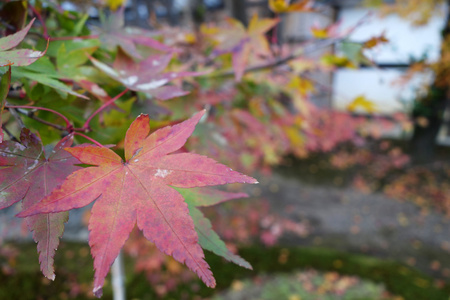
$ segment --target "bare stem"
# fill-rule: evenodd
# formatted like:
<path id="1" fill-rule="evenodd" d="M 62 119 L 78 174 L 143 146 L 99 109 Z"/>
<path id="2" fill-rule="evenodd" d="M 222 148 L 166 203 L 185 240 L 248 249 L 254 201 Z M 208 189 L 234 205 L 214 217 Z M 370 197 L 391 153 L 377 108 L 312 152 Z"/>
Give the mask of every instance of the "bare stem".
<path id="1" fill-rule="evenodd" d="M 287 56 L 275 59 L 266 63 L 246 68 L 243 73 L 255 72 L 276 67 L 284 64 L 303 55 L 317 51 L 317 50 L 334 44 L 344 39 L 342 38 L 331 38 L 333 39 L 322 40 L 316 43 L 312 44 L 305 44 L 304 47 L 293 53 Z M 234 75 L 234 70 L 225 70 L 225 71 L 215 74 L 208 76 L 211 77 L 226 77 Z"/>
<path id="2" fill-rule="evenodd" d="M 69 40 L 86 39 L 95 39 L 99 38 L 99 35 L 88 35 L 86 36 L 73 36 L 55 37 L 49 37 L 50 41 L 60 41 Z"/>
<path id="3" fill-rule="evenodd" d="M 48 39 L 49 38 L 47 28 L 44 20 L 42 16 L 36 9 L 34 6 L 30 5 L 30 7 L 33 13 L 34 13 L 41 23 L 43 28 L 43 34 L 44 38 Z"/>
<path id="4" fill-rule="evenodd" d="M 277 23 L 273 29 L 272 30 L 271 40 L 271 44 L 276 45 L 278 45 L 278 33 L 279 35 L 278 28 L 280 23 Z M 279 18 L 278 14 L 275 14 L 275 17 L 278 18 Z"/>
<path id="5" fill-rule="evenodd" d="M 125 277 L 123 264 L 122 251 L 121 251 L 116 258 L 111 268 L 112 277 L 113 297 L 114 300 L 125 300 L 125 290 L 124 277 Z"/>
<path id="6" fill-rule="evenodd" d="M 18 123 L 21 129 L 25 127 L 25 126 L 22 119 L 21 118 L 15 109 L 9 109 L 10 114 L 11 114 Z M 4 107 L 8 107 L 8 108 L 10 107 L 6 106 Z"/>
<path id="7" fill-rule="evenodd" d="M 94 117 L 101 112 L 110 105 L 113 104 L 113 103 L 127 92 L 130 90 L 128 88 L 126 89 L 115 97 L 105 103 L 93 113 L 91 115 L 86 121 L 83 126 L 82 129 L 85 130 L 89 130 L 89 126 L 90 122 L 93 118 Z"/>
<path id="8" fill-rule="evenodd" d="M 80 136 L 90 141 L 96 145 L 100 147 L 106 147 L 104 146 L 95 140 L 79 132 L 74 131 L 73 134 L 76 135 Z"/>
<path id="9" fill-rule="evenodd" d="M 26 113 L 19 110 L 18 111 L 18 112 L 23 114 L 32 119 L 41 123 L 49 126 L 62 131 L 67 130 L 67 128 L 63 126 L 49 122 L 36 116 L 35 116 L 33 112 L 28 112 Z"/>
<path id="10" fill-rule="evenodd" d="M 66 128 L 65 129 L 69 131 L 71 130 L 72 126 L 70 122 L 67 118 L 67 117 L 60 113 L 51 109 L 41 107 L 27 106 L 19 106 L 7 105 L 4 107 L 8 108 L 17 109 L 15 108 L 22 109 L 33 109 L 47 111 L 51 112 L 57 115 L 63 119 L 66 124 Z"/>
<path id="11" fill-rule="evenodd" d="M 20 143 L 20 141 L 7 129 L 5 125 L 2 125 L 2 128 L 5 133 L 9 136 L 10 140 Z"/>
<path id="12" fill-rule="evenodd" d="M 300 49 L 287 56 L 279 58 L 274 59 L 266 63 L 246 68 L 244 71 L 244 75 L 246 73 L 255 72 L 276 67 L 284 64 L 290 61 L 306 54 L 312 53 L 320 49 L 333 45 L 346 39 L 353 31 L 364 23 L 373 13 L 368 13 L 361 18 L 356 24 L 345 31 L 344 33 L 337 37 L 323 40 L 316 41 L 316 40 L 305 42 Z M 234 70 L 231 69 L 208 76 L 211 77 L 225 77 L 234 76 Z M 211 56 L 210 59 L 215 58 Z"/>

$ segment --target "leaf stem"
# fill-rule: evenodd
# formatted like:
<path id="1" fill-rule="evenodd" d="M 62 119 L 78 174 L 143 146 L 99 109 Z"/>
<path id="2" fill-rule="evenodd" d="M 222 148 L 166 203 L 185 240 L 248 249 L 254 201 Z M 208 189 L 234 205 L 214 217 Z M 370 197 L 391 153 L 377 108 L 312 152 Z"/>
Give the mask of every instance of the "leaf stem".
<path id="1" fill-rule="evenodd" d="M 44 20 L 42 16 L 36 9 L 34 6 L 30 5 L 30 7 L 32 11 L 36 16 L 42 25 L 43 31 L 43 35 L 45 39 L 48 39 L 49 37 L 46 25 Z"/>
<path id="2" fill-rule="evenodd" d="M 80 136 L 90 141 L 96 145 L 100 147 L 106 147 L 104 146 L 95 140 L 79 132 L 75 131 L 74 130 L 73 134 L 76 135 Z"/>
<path id="3" fill-rule="evenodd" d="M 25 115 L 30 118 L 36 121 L 54 128 L 63 131 L 68 129 L 63 126 L 49 122 L 36 116 L 35 116 L 33 112 L 28 112 L 26 113 L 19 110 L 18 112 Z"/>
<path id="4" fill-rule="evenodd" d="M 86 39 L 95 39 L 99 38 L 99 35 L 88 35 L 86 36 L 73 36 L 55 37 L 49 37 L 50 41 L 60 41 L 69 40 Z"/>
<path id="5" fill-rule="evenodd" d="M 52 112 L 62 118 L 66 124 L 66 130 L 71 131 L 71 130 L 73 127 L 69 120 L 68 121 L 67 117 L 60 113 L 51 109 L 41 107 L 29 106 L 20 106 L 6 105 L 5 107 L 9 108 L 13 108 L 13 109 L 17 108 L 28 109 L 34 109 Z"/>
<path id="6" fill-rule="evenodd" d="M 127 87 L 126 89 L 115 97 L 105 103 L 93 113 L 89 117 L 84 124 L 82 128 L 84 130 L 89 130 L 89 124 L 90 122 L 93 118 L 107 107 L 113 103 L 127 92 L 130 90 Z"/>
<path id="7" fill-rule="evenodd" d="M 278 45 L 278 30 L 279 24 L 280 23 L 276 24 L 272 31 L 271 40 L 271 44 L 276 45 Z M 279 18 L 279 16 L 276 12 L 275 17 L 275 18 Z"/>

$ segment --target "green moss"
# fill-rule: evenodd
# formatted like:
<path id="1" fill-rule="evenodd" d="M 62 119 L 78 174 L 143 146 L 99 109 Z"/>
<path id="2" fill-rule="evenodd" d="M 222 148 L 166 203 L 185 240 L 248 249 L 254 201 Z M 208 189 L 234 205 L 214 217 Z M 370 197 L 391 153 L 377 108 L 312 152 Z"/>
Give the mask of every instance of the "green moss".
<path id="1" fill-rule="evenodd" d="M 209 289 L 199 281 L 195 281 L 180 285 L 176 290 L 169 293 L 165 299 L 190 299 L 195 296 L 206 297 L 213 295 L 216 291 L 228 288 L 234 280 L 240 280 L 264 273 L 292 272 L 300 269 L 311 268 L 323 271 L 336 271 L 341 274 L 352 275 L 384 284 L 391 293 L 401 296 L 406 300 L 428 299 L 439 300 L 448 300 L 450 295 L 450 287 L 448 283 L 442 290 L 433 285 L 433 279 L 408 266 L 392 261 L 382 260 L 367 256 L 350 254 L 324 248 L 281 248 L 275 247 L 268 249 L 261 246 L 245 247 L 240 250 L 240 255 L 251 263 L 254 270 L 247 270 L 225 261 L 221 258 L 206 252 L 206 258 L 212 269 L 217 281 L 217 289 Z M 45 279 L 40 273 L 34 244 L 16 244 L 20 254 L 12 261 L 16 271 L 12 274 L 6 274 L 0 271 L 0 299 L 72 299 L 71 295 L 77 288 L 83 291 L 90 291 L 92 287 L 93 273 L 92 261 L 87 244 L 63 242 L 55 257 L 56 263 L 56 278 L 54 282 Z M 157 299 L 156 294 L 146 279 L 145 274 L 137 274 L 133 272 L 133 264 L 130 259 L 126 259 L 126 271 L 127 299 Z M 106 281 L 103 299 L 112 299 L 112 294 L 110 284 L 110 279 Z M 80 293 L 75 299 L 93 299 Z M 0 258 L 0 263 L 6 264 L 5 258 Z"/>

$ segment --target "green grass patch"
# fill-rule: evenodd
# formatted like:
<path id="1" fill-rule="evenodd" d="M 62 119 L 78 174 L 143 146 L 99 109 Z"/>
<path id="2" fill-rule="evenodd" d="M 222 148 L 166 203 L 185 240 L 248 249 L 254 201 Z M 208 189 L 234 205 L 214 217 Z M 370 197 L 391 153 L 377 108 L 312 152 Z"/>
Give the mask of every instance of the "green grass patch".
<path id="1" fill-rule="evenodd" d="M 217 281 L 217 289 L 209 289 L 198 280 L 181 284 L 178 288 L 168 293 L 164 299 L 191 299 L 196 296 L 202 298 L 211 296 L 219 290 L 224 290 L 230 287 L 233 281 L 247 279 L 260 274 L 289 273 L 303 269 L 310 268 L 321 271 L 335 271 L 340 274 L 357 276 L 378 283 L 382 283 L 390 293 L 400 296 L 405 300 L 429 299 L 438 300 L 448 300 L 450 295 L 450 285 L 446 284 L 443 288 L 436 287 L 432 278 L 412 268 L 398 262 L 377 259 L 369 256 L 350 254 L 324 248 L 265 248 L 261 246 L 253 246 L 240 249 L 240 255 L 250 262 L 254 267 L 253 271 L 244 269 L 227 262 L 212 254 L 206 252 L 206 258 L 212 269 Z M 0 265 L 3 269 L 0 273 L 0 299 L 93 299 L 87 294 L 92 289 L 93 273 L 92 261 L 87 244 L 62 242 L 55 258 L 56 262 L 56 280 L 52 282 L 44 278 L 39 270 L 37 255 L 34 244 L 15 244 L 18 250 L 18 255 L 13 258 L 0 257 Z M 127 299 L 156 299 L 157 295 L 154 289 L 148 282 L 144 274 L 137 274 L 133 272 L 133 264 L 131 260 L 126 258 L 126 271 Z M 112 293 L 109 278 L 105 286 L 103 299 L 112 299 Z"/>

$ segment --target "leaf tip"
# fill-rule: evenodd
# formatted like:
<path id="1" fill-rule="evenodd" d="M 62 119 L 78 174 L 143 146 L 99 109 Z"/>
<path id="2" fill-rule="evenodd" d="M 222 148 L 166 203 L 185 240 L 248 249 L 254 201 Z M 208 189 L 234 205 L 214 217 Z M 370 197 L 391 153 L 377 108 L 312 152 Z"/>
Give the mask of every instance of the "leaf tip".
<path id="1" fill-rule="evenodd" d="M 15 215 L 15 217 L 23 218 L 29 216 L 28 214 L 28 210 L 23 210 L 25 211 L 22 211 Z"/>
<path id="2" fill-rule="evenodd" d="M 141 115 L 140 113 L 136 119 L 136 121 L 140 120 L 147 121 L 147 123 L 150 119 L 148 114 L 141 113 Z"/>
<path id="3" fill-rule="evenodd" d="M 95 297 L 99 298 L 102 297 L 103 291 L 102 292 L 102 287 L 100 286 L 96 286 L 98 287 L 94 287 L 93 292 L 95 296 Z"/>
<path id="4" fill-rule="evenodd" d="M 54 281 L 56 276 L 55 275 L 53 272 L 52 274 L 51 274 L 47 276 L 44 276 L 47 278 L 52 281 Z"/>
<path id="5" fill-rule="evenodd" d="M 216 282 L 214 278 L 213 278 L 209 280 L 208 281 L 206 284 L 209 288 L 215 288 L 216 286 Z"/>
<path id="6" fill-rule="evenodd" d="M 244 183 L 253 184 L 259 184 L 259 181 L 256 179 L 252 177 L 249 177 L 249 181 L 248 181 Z"/>

